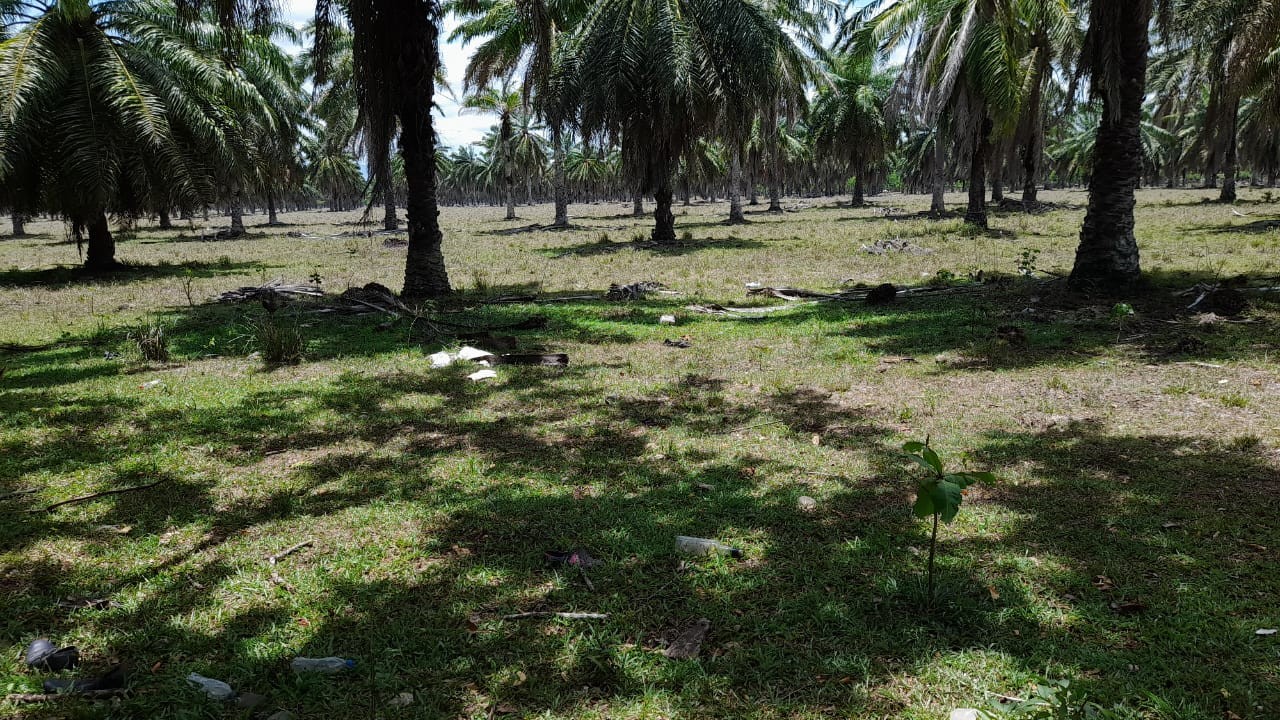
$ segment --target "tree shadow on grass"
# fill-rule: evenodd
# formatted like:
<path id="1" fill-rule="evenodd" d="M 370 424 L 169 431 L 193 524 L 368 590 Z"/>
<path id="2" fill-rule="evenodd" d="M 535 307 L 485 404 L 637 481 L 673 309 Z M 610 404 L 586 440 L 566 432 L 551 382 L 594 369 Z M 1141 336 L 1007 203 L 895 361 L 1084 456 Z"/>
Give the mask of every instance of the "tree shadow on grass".
<path id="1" fill-rule="evenodd" d="M 734 250 L 757 249 L 765 247 L 767 243 L 759 240 L 731 237 L 720 239 L 710 238 L 702 240 L 681 240 L 671 244 L 659 244 L 648 240 L 629 242 L 595 241 L 582 243 L 575 245 L 539 249 L 539 252 L 554 259 L 569 257 L 587 257 L 617 252 L 625 250 L 648 251 L 656 255 L 675 256 L 685 255 L 708 250 Z M 677 228 L 698 226 L 698 224 L 686 224 Z M 722 226 L 722 223 L 710 223 L 705 226 Z"/>
<path id="2" fill-rule="evenodd" d="M 1006 482 L 970 498 L 974 514 L 997 505 L 1014 511 L 990 532 L 945 542 L 941 561 L 949 600 L 925 613 L 914 590 L 926 528 L 908 517 L 909 484 L 889 441 L 896 429 L 814 387 L 775 392 L 747 405 L 730 400 L 719 377 L 688 375 L 658 389 L 610 399 L 578 377 L 530 370 L 502 386 L 469 384 L 451 372 L 343 373 L 320 382 L 257 390 L 213 408 L 151 407 L 127 435 L 100 446 L 89 467 L 179 446 L 228 463 L 239 482 L 203 475 L 171 479 L 173 490 L 114 496 L 46 515 L 6 517 L 6 549 L 49 538 L 79 549 L 61 562 L 35 560 L 0 579 L 15 599 L 3 634 L 8 645 L 24 644 L 35 628 L 59 638 L 87 634 L 91 663 L 115 656 L 133 662 L 135 692 L 120 711 L 169 718 L 209 706 L 182 684 L 188 671 L 221 678 L 303 715 L 377 713 L 402 692 L 415 693 L 404 717 L 483 716 L 498 712 L 635 715 L 657 703 L 689 716 L 860 712 L 892 714 L 906 709 L 882 692 L 906 675 L 936 672 L 941 658 L 970 654 L 1003 664 L 1014 683 L 1048 669 L 1077 674 L 1108 703 L 1146 690 L 1244 712 L 1245 682 L 1266 665 L 1263 646 L 1214 652 L 1228 672 L 1196 678 L 1202 663 L 1173 663 L 1167 649 L 1200 653 L 1163 626 L 1178 612 L 1258 615 L 1276 588 L 1265 557 L 1242 543 L 1266 543 L 1275 530 L 1273 498 L 1275 467 L 1254 447 L 1172 438 L 1118 436 L 1094 425 L 1059 433 L 992 435 L 975 458 L 992 469 L 1023 467 L 1027 482 Z M 867 457 L 876 473 L 828 491 L 813 514 L 795 508 L 804 486 L 775 482 L 808 469 L 761 442 L 728 453 L 681 445 L 653 448 L 653 433 L 676 430 L 701 439 L 767 418 L 788 434 L 824 433 L 841 453 Z M 76 452 L 63 444 L 106 416 L 44 416 L 53 431 L 40 449 L 9 448 L 26 458 L 16 478 Z M 700 660 L 671 661 L 654 652 L 663 637 L 700 616 L 712 626 Z M 676 533 L 720 538 L 747 548 L 746 560 L 680 558 L 671 547 Z M 336 678 L 295 677 L 286 667 L 292 653 L 356 657 L 355 673 Z M 543 550 L 583 547 L 607 563 L 588 574 L 543 566 Z M 1116 598 L 1146 600 L 1149 610 L 1127 616 L 1110 610 L 1090 581 L 1099 573 L 1116 580 Z M 58 610 L 52 601 L 70 594 L 113 595 L 122 606 L 103 612 Z M 503 621 L 505 614 L 536 610 L 609 613 L 605 621 Z M 285 585 L 272 583 L 264 557 L 305 539 L 314 544 L 277 566 Z M 84 412 L 132 413 L 103 397 L 83 402 Z M 1063 568 L 1048 574 L 1018 564 L 1027 552 Z M 1090 624 L 1065 623 L 1044 611 L 1046 603 L 1068 616 L 1082 612 Z M 101 534 L 98 523 L 131 523 L 129 535 Z M 1250 701 L 1273 701 L 1260 678 Z M 151 548 L 120 566 L 116 552 Z M 1214 647 L 1236 648 L 1225 629 Z M 1229 586 L 1231 607 L 1214 609 Z M 1145 668 L 1130 681 L 1127 663 Z M 13 657 L 0 666 L 14 678 Z"/>
<path id="3" fill-rule="evenodd" d="M 143 280 L 184 276 L 207 278 L 229 275 L 241 275 L 253 270 L 266 270 L 273 266 L 259 262 L 217 263 L 199 262 L 187 262 L 180 264 L 161 263 L 154 265 L 140 265 L 124 264 L 112 271 L 95 271 L 79 266 L 65 266 L 35 270 L 18 270 L 0 271 L 0 286 L 23 287 L 36 287 L 79 284 L 88 285 L 125 283 Z"/>

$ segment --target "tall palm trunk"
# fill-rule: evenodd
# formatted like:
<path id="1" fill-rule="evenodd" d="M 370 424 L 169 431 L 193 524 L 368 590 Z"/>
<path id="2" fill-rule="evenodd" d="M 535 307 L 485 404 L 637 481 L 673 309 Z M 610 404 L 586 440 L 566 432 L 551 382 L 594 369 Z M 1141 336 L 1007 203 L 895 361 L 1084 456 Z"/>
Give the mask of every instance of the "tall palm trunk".
<path id="1" fill-rule="evenodd" d="M 187 221 L 193 221 L 193 210 L 189 207 L 183 207 L 180 212 L 180 220 Z"/>
<path id="2" fill-rule="evenodd" d="M 748 206 L 755 206 L 759 204 L 759 196 L 757 186 L 756 178 L 758 162 L 752 161 L 751 170 L 748 174 L 747 179 L 748 201 Z"/>
<path id="3" fill-rule="evenodd" d="M 934 159 L 931 214 L 938 216 L 945 214 L 946 146 L 944 140 L 945 135 L 940 121 L 934 140 Z"/>
<path id="4" fill-rule="evenodd" d="M 26 219 L 24 215 L 16 210 L 11 213 L 12 233 L 13 237 L 19 237 L 25 235 L 25 225 Z"/>
<path id="5" fill-rule="evenodd" d="M 968 203 L 964 219 L 966 223 L 982 228 L 987 228 L 985 181 L 990 150 L 990 136 L 992 128 L 992 119 L 984 114 L 975 131 L 969 179 Z"/>
<path id="6" fill-rule="evenodd" d="M 1135 191 L 1141 179 L 1143 163 L 1140 129 L 1149 43 L 1148 30 L 1152 7 L 1150 0 L 1094 0 L 1091 17 L 1109 21 L 1099 26 L 1110 41 L 1115 55 L 1107 76 L 1114 83 L 1113 87 L 1102 86 L 1102 112 L 1096 138 L 1089 184 L 1089 201 L 1070 281 L 1073 286 L 1100 285 L 1107 290 L 1123 290 L 1140 278 L 1140 258 L 1134 230 Z"/>
<path id="7" fill-rule="evenodd" d="M 99 211 L 93 219 L 87 224 L 88 240 L 85 258 L 85 267 L 92 270 L 109 270 L 118 267 L 115 258 L 115 242 L 109 227 L 105 212 Z"/>
<path id="8" fill-rule="evenodd" d="M 268 226 L 276 226 L 281 224 L 278 218 L 277 206 L 275 201 L 274 192 L 269 190 L 266 194 L 266 202 L 268 214 Z"/>
<path id="9" fill-rule="evenodd" d="M 233 192 L 231 205 L 229 210 L 230 218 L 230 228 L 233 234 L 243 234 L 246 232 L 243 220 L 243 209 L 241 195 L 241 191 L 237 189 Z"/>
<path id="10" fill-rule="evenodd" d="M 1022 202 L 1027 209 L 1037 202 L 1037 177 L 1039 160 L 1042 153 L 1044 128 L 1043 87 L 1050 68 L 1049 61 L 1048 42 L 1041 32 L 1034 79 L 1027 104 L 1029 126 L 1021 160 L 1023 173 Z"/>
<path id="11" fill-rule="evenodd" d="M 852 200 L 852 207 L 862 207 L 864 204 L 864 176 L 865 172 L 863 166 L 859 165 L 855 170 L 855 176 Z"/>
<path id="12" fill-rule="evenodd" d="M 424 6 L 421 13 L 413 13 L 405 20 L 412 24 L 400 49 L 401 91 L 398 112 L 401 127 L 400 146 L 408 189 L 406 212 L 408 242 L 403 295 L 412 298 L 440 298 L 450 293 L 450 287 L 442 250 L 442 233 L 439 225 L 435 157 L 435 141 L 431 113 L 437 40 L 433 14 L 427 13 Z"/>
<path id="13" fill-rule="evenodd" d="M 508 172 L 505 177 L 506 203 L 506 209 L 505 220 L 513 220 L 517 218 L 515 210 L 514 187 L 514 177 Z"/>
<path id="14" fill-rule="evenodd" d="M 170 215 L 167 209 L 160 209 L 158 212 L 158 229 L 165 230 L 172 229 L 173 227 Z"/>
<path id="15" fill-rule="evenodd" d="M 633 196 L 633 216 L 637 217 L 641 217 L 644 215 L 643 196 L 641 191 L 637 190 Z"/>
<path id="16" fill-rule="evenodd" d="M 383 224 L 384 230 L 394 231 L 399 229 L 399 220 L 397 216 L 394 187 L 394 178 L 393 171 L 388 152 L 388 157 L 384 158 L 379 175 L 379 183 L 381 190 L 384 211 Z"/>
<path id="17" fill-rule="evenodd" d="M 1227 135 L 1225 143 L 1225 149 L 1223 161 L 1223 182 L 1219 197 L 1219 202 L 1230 203 L 1235 202 L 1237 198 L 1236 186 L 1237 174 L 1237 145 L 1239 106 L 1239 100 L 1234 95 L 1227 103 L 1226 112 L 1225 131 Z"/>
<path id="18" fill-rule="evenodd" d="M 569 226 L 568 213 L 568 187 L 566 179 L 565 156 L 564 145 L 560 123 L 553 123 L 551 130 L 553 150 L 553 188 L 555 211 L 553 227 L 563 228 Z"/>
<path id="19" fill-rule="evenodd" d="M 674 216 L 671 209 L 673 195 L 669 179 L 664 177 L 654 193 L 655 207 L 654 215 L 655 225 L 651 238 L 656 244 L 674 244 L 676 240 L 674 229 Z"/>
<path id="20" fill-rule="evenodd" d="M 735 142 L 735 146 L 731 152 L 728 193 L 730 206 L 728 222 L 733 223 L 741 223 L 746 221 L 743 212 L 741 192 L 742 184 L 741 150 Z"/>
<path id="21" fill-rule="evenodd" d="M 782 154 L 778 145 L 776 133 L 773 133 L 770 140 L 769 157 L 770 168 L 768 174 L 768 183 L 769 205 L 767 211 L 771 213 L 781 213 L 783 210 L 780 203 L 782 178 Z"/>

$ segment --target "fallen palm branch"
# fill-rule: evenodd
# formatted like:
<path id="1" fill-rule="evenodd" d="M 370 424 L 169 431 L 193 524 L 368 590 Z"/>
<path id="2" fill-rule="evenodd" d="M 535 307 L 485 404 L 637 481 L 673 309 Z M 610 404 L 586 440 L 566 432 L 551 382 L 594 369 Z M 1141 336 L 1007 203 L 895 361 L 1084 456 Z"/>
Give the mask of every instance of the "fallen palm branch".
<path id="1" fill-rule="evenodd" d="M 118 697 L 127 694 L 128 690 L 124 688 L 115 688 L 113 689 L 92 690 L 64 693 L 12 693 L 4 696 L 5 701 L 15 703 L 31 703 L 58 702 L 72 700 L 100 700 Z"/>
<path id="2" fill-rule="evenodd" d="M 259 286 L 245 286 L 232 290 L 224 292 L 217 297 L 217 302 L 245 302 L 252 301 L 273 300 L 282 295 L 289 295 L 319 297 L 324 295 L 323 291 L 318 285 L 304 284 L 289 284 L 279 278 Z"/>

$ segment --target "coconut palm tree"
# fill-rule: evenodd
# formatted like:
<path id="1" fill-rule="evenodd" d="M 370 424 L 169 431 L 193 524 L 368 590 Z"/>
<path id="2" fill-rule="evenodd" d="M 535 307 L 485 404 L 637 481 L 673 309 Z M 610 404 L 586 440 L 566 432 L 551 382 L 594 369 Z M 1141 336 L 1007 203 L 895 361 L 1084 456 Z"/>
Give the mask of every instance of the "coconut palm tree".
<path id="1" fill-rule="evenodd" d="M 750 0 L 598 0 L 561 46 L 561 59 L 552 81 L 567 91 L 563 96 L 576 98 L 580 109 L 578 120 L 585 135 L 614 135 L 621 139 L 624 165 L 643 192 L 652 192 L 656 203 L 653 239 L 660 243 L 675 243 L 674 216 L 671 211 L 673 174 L 682 154 L 699 138 L 715 129 L 721 112 L 734 107 L 753 108 L 778 94 L 777 56 L 793 43 L 769 12 Z"/>
<path id="2" fill-rule="evenodd" d="M 568 197 L 564 129 L 572 109 L 571 104 L 556 96 L 551 85 L 552 71 L 558 43 L 564 32 L 572 28 L 585 13 L 588 3 L 583 0 L 450 0 L 445 6 L 445 11 L 461 17 L 463 22 L 450 34 L 450 39 L 480 40 L 467 66 L 465 79 L 466 89 L 487 87 L 493 79 L 522 76 L 521 100 L 534 111 L 534 120 L 544 120 L 550 127 L 552 154 L 553 193 L 555 206 L 553 227 L 568 227 Z"/>
<path id="3" fill-rule="evenodd" d="M 1139 250 L 1134 233 L 1135 192 L 1144 173 L 1141 131 L 1149 46 L 1149 26 L 1153 10 L 1153 0 L 1092 0 L 1089 9 L 1089 27 L 1083 47 L 1082 67 L 1091 73 L 1091 94 L 1102 101 L 1089 184 L 1089 200 L 1070 281 L 1075 286 L 1097 286 L 1110 291 L 1124 291 L 1134 286 L 1141 274 Z"/>
<path id="4" fill-rule="evenodd" d="M 885 159 L 890 142 L 889 127 L 884 111 L 894 80 L 893 73 L 875 71 L 873 56 L 847 54 L 832 57 L 828 74 L 830 85 L 819 92 L 809 117 L 815 143 L 822 152 L 837 156 L 847 161 L 847 171 L 854 176 L 853 206 L 862 206 L 866 176 L 871 166 Z"/>
<path id="5" fill-rule="evenodd" d="M 269 96 L 221 53 L 231 38 L 199 20 L 179 26 L 174 5 L 157 0 L 57 1 L 3 0 L 0 20 L 13 34 L 0 48 L 0 182 L 14 207 L 37 208 L 67 217 L 77 241 L 87 240 L 85 266 L 99 271 L 117 267 L 108 213 L 130 215 L 180 204 L 205 204 L 214 198 L 216 172 L 223 168 L 243 168 L 253 153 L 251 122 L 276 127 Z"/>
<path id="6" fill-rule="evenodd" d="M 489 144 L 489 160 L 498 171 L 506 197 L 506 220 L 516 219 L 514 195 L 515 174 L 517 170 L 516 151 L 513 141 L 514 135 L 514 117 L 522 105 L 520 93 L 512 89 L 506 80 L 499 87 L 487 87 L 463 98 L 462 107 L 464 112 L 494 114 L 498 117 L 493 142 Z"/>
<path id="7" fill-rule="evenodd" d="M 865 22 L 864 27 L 844 30 L 848 46 L 864 52 L 871 47 L 887 53 L 905 45 L 911 45 L 904 70 L 902 91 L 916 106 L 925 123 L 948 129 L 969 157 L 969 201 L 964 220 L 979 227 L 986 227 L 985 185 L 993 139 L 1011 134 L 1020 116 L 1035 55 L 1029 31 L 1040 8 L 1062 0 L 881 0 L 870 7 L 870 18 L 855 14 L 853 22 Z M 935 142 L 935 173 L 945 171 L 945 143 Z M 942 175 L 935 180 L 935 197 L 941 195 Z"/>

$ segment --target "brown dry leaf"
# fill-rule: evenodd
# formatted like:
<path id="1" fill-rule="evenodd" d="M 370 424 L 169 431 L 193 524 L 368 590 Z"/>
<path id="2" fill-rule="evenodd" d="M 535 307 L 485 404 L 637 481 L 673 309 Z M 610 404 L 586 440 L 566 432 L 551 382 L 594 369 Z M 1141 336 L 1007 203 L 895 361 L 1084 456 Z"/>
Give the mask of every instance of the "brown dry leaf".
<path id="1" fill-rule="evenodd" d="M 466 623 L 467 630 L 472 633 L 477 633 L 480 629 L 478 616 L 472 615 L 467 618 Z"/>
<path id="2" fill-rule="evenodd" d="M 163 661 L 157 661 L 151 666 L 150 670 L 152 674 L 156 674 L 159 671 L 163 664 Z"/>
<path id="3" fill-rule="evenodd" d="M 1113 581 L 1105 575 L 1099 575 L 1094 578 L 1093 583 L 1094 587 L 1100 591 L 1105 592 L 1113 590 L 1115 586 Z"/>
<path id="4" fill-rule="evenodd" d="M 987 589 L 993 601 L 996 601 L 1000 599 L 1000 593 L 994 585 L 988 585 Z"/>
<path id="5" fill-rule="evenodd" d="M 518 712 L 518 708 L 510 703 L 501 703 L 497 705 L 496 710 L 497 714 L 513 714 Z"/>
<path id="6" fill-rule="evenodd" d="M 517 687 L 523 684 L 527 681 L 527 676 L 525 672 L 521 671 L 517 671 L 516 680 L 512 685 Z"/>
<path id="7" fill-rule="evenodd" d="M 819 446 L 821 443 L 821 435 L 816 434 L 812 436 L 811 442 L 815 446 Z"/>

